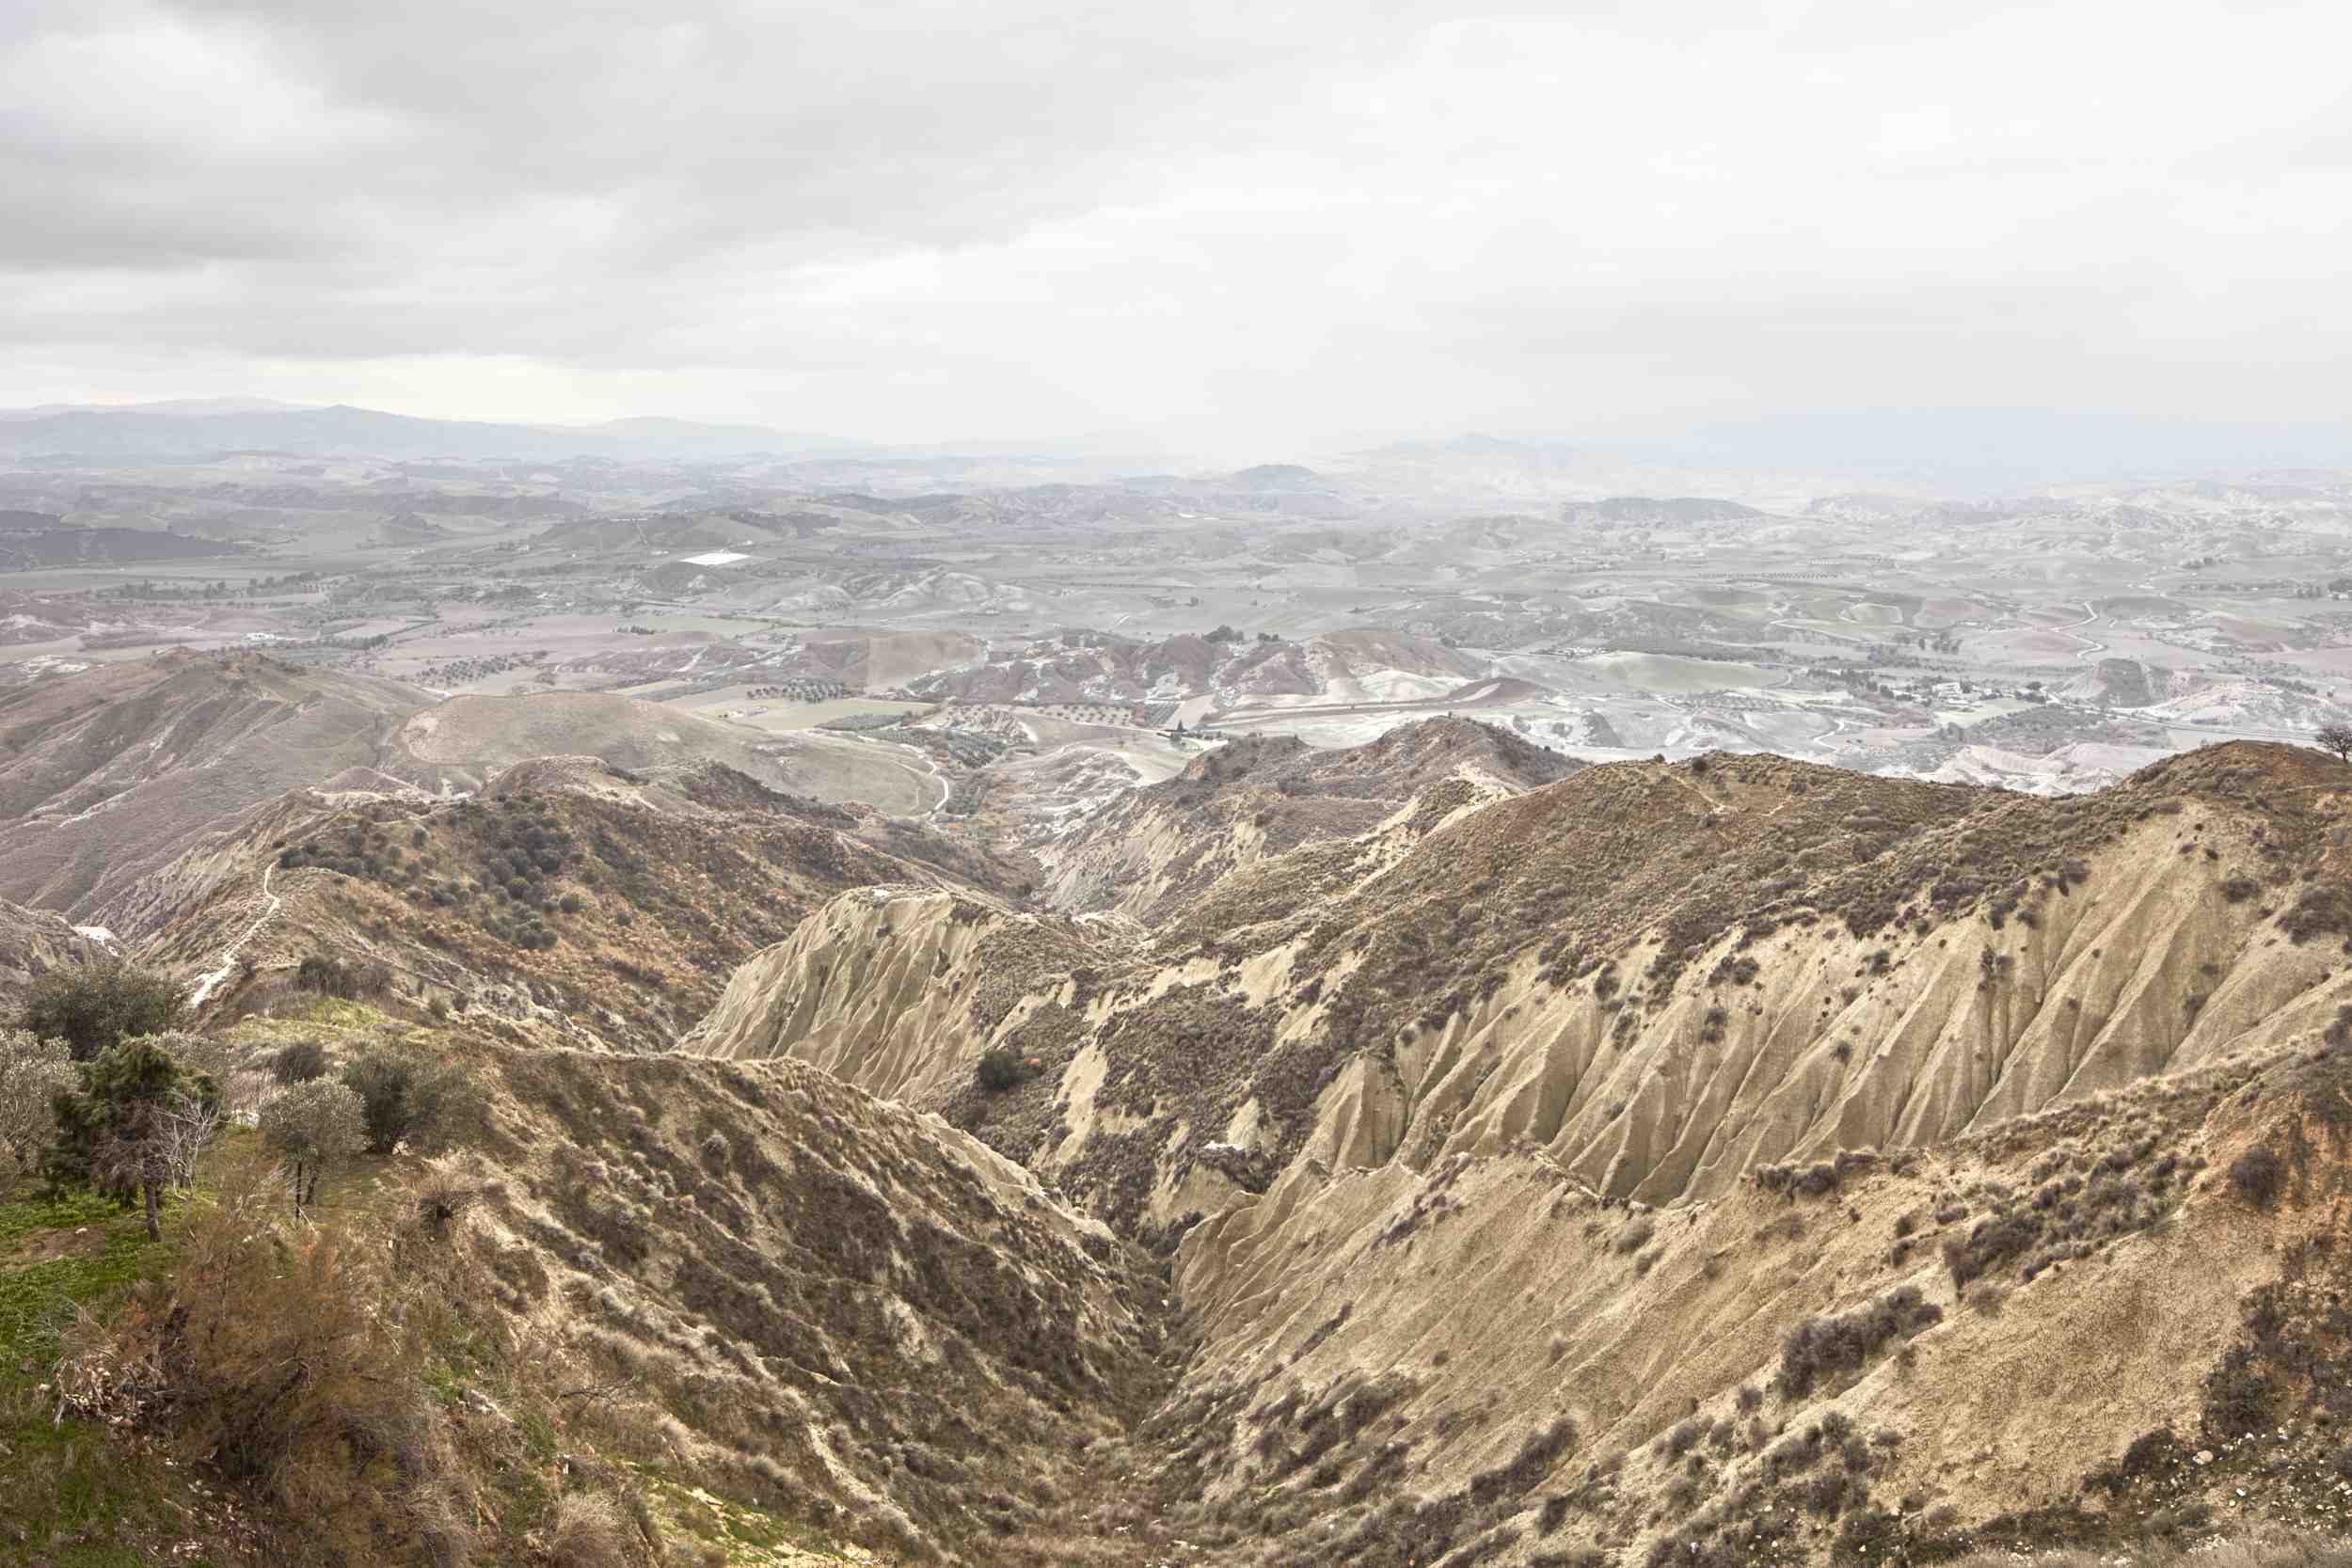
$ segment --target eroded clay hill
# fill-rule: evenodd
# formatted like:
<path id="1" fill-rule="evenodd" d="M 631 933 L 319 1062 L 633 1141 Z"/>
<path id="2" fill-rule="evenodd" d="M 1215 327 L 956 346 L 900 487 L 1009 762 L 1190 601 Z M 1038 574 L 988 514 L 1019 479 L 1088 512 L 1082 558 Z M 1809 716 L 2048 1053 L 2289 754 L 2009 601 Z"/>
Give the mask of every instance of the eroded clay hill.
<path id="1" fill-rule="evenodd" d="M 1424 826 L 1454 810 L 1495 800 L 1565 777 L 1582 764 L 1484 724 L 1445 718 L 1401 726 L 1372 744 L 1342 751 L 1314 750 L 1291 737 L 1240 739 L 1207 753 L 1172 780 L 1127 792 L 1069 836 L 1040 846 L 1052 904 L 1067 912 L 1117 911 L 1157 925 L 1233 870 L 1307 845 L 1370 832 L 1409 802 L 1418 804 Z"/>
<path id="2" fill-rule="evenodd" d="M 2341 890 L 2340 769 L 2312 752 L 2221 747 L 2153 768 L 2117 790 L 2060 800 L 1873 779 L 1766 757 L 1595 768 L 1534 791 L 1456 811 L 1392 858 L 1383 831 L 1296 850 L 1232 872 L 1140 943 L 1103 927 L 960 899 L 851 895 L 741 973 L 688 1048 L 720 1055 L 799 1053 L 881 1093 L 954 1109 L 982 1052 L 1003 1044 L 1038 1066 L 1028 1084 L 961 1109 L 1002 1148 L 1164 1224 L 1234 1196 L 1200 1172 L 1203 1148 L 1272 1170 L 1305 1153 L 1332 1165 L 1415 1164 L 1531 1143 L 1605 1194 L 1659 1202 L 1720 1194 L 1756 1165 L 1842 1148 L 1931 1144 L 1995 1119 L 2316 1030 L 2339 1004 L 2352 902 Z"/>
<path id="3" fill-rule="evenodd" d="M 21 1002 L 31 982 L 53 969 L 104 961 L 108 955 L 103 945 L 56 914 L 0 901 L 0 1006 L 12 1007 Z"/>
<path id="4" fill-rule="evenodd" d="M 390 727 L 430 701 L 424 693 L 395 682 L 307 669 L 259 654 L 201 655 L 173 652 L 37 682 L 0 694 L 0 897 L 67 912 L 81 921 L 181 851 L 190 837 L 282 792 L 343 768 L 380 761 Z"/>
<path id="5" fill-rule="evenodd" d="M 202 986 L 208 1015 L 252 1011 L 303 978 L 304 960 L 333 959 L 342 972 L 325 983 L 390 995 L 408 1008 L 470 1011 L 477 1025 L 515 1039 L 596 1049 L 659 1050 L 714 1003 L 733 969 L 842 890 L 875 883 L 1000 890 L 1007 875 L 987 858 L 879 813 L 780 795 L 723 768 L 657 784 L 577 756 L 541 759 L 508 769 L 477 797 L 453 802 L 378 775 L 352 774 L 280 798 L 198 843 L 108 908 L 109 923 L 150 961 Z"/>
<path id="6" fill-rule="evenodd" d="M 2058 800 L 1871 779 L 1762 756 L 1597 768 L 1524 793 L 1406 804 L 1368 830 L 1239 864 L 1153 927 L 1022 911 L 976 895 L 865 890 L 836 900 L 743 969 L 686 1046 L 709 1055 L 796 1057 L 966 1127 L 1134 1238 L 1171 1252 L 1183 1307 L 1200 1336 L 1181 1397 L 1137 1436 L 1136 1471 L 1157 1478 L 1137 1516 L 1249 1562 L 1514 1563 L 1931 1560 L 1998 1528 L 2046 1541 L 2183 1523 L 2219 1474 L 2249 1474 L 2249 1422 L 2288 1419 L 2286 1447 L 2255 1489 L 2284 1512 L 2316 1506 L 2333 1443 L 2312 1411 L 2352 1331 L 2328 1292 L 2344 1289 L 2347 1069 L 2347 770 L 2315 752 L 2233 745 L 2169 761 L 2100 795 Z M 2283 1190 L 2224 1177 L 2256 1149 L 2294 1169 Z"/>

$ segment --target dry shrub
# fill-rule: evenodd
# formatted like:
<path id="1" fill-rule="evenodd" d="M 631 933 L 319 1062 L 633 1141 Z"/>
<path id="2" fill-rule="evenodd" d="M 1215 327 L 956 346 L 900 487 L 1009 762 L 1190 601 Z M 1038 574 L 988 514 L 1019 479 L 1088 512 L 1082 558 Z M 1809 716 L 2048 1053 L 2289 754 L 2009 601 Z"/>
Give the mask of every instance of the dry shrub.
<path id="1" fill-rule="evenodd" d="M 398 1326 L 387 1243 L 377 1229 L 285 1224 L 269 1162 L 247 1159 L 228 1172 L 218 1191 L 191 1202 L 172 1273 L 141 1285 L 102 1334 L 85 1335 L 69 1357 L 89 1398 L 113 1401 L 115 1416 L 148 1417 L 194 1458 L 259 1494 L 321 1543 L 413 1539 L 444 1563 L 464 1558 L 463 1530 L 437 1483 L 445 1464 L 437 1419 L 425 1394 L 423 1348 L 414 1331 Z"/>
<path id="2" fill-rule="evenodd" d="M 6 1156 L 17 1171 L 35 1169 L 57 1132 L 52 1103 L 56 1094 L 72 1088 L 75 1082 L 69 1047 L 62 1039 L 40 1037 L 22 1029 L 0 1032 L 0 1156 Z"/>
<path id="3" fill-rule="evenodd" d="M 1942 1319 L 1942 1308 L 1925 1301 L 1916 1287 L 1904 1286 L 1858 1310 L 1838 1316 L 1816 1316 L 1800 1323 L 1784 1339 L 1781 1366 L 1775 1386 L 1785 1401 L 1808 1395 L 1819 1378 L 1855 1370 L 1890 1341 L 1918 1334 Z"/>
<path id="4" fill-rule="evenodd" d="M 629 1558 L 628 1548 L 628 1533 L 620 1507 L 611 1495 L 597 1491 L 567 1494 L 555 1503 L 549 1533 L 549 1559 L 556 1568 L 628 1568 Z"/>

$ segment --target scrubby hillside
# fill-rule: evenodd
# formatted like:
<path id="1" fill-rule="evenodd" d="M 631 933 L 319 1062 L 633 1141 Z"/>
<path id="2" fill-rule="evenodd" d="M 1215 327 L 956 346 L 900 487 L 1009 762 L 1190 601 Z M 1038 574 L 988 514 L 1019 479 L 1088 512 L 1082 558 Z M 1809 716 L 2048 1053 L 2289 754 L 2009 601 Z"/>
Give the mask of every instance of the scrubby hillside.
<path id="1" fill-rule="evenodd" d="M 290 793 L 146 879 L 108 915 L 147 961 L 192 978 L 210 1014 L 228 1016 L 263 1006 L 293 983 L 393 994 L 409 1009 L 469 1009 L 511 1038 L 605 1049 L 660 1050 L 712 1005 L 733 968 L 841 890 L 880 882 L 1001 890 L 1008 875 L 985 857 L 877 813 L 783 796 L 722 768 L 660 784 L 619 773 L 592 758 L 545 758 L 507 770 L 477 797 L 454 802 L 377 779 Z M 304 963 L 325 958 L 339 967 L 331 977 L 304 974 Z"/>
<path id="2" fill-rule="evenodd" d="M 1932 1560 L 1980 1544 L 2190 1529 L 2251 1473 L 2264 1508 L 2324 1521 L 2337 1446 L 2309 1402 L 2352 1335 L 2325 1307 L 2344 1259 L 2351 917 L 2343 767 L 2312 752 L 2233 745 L 2172 760 L 2100 795 L 2054 800 L 1861 777 L 1761 756 L 1594 768 L 1534 790 L 1454 803 L 1440 784 L 1404 814 L 1427 827 L 1398 844 L 1394 821 L 1241 863 L 1156 922 L 1047 919 L 972 896 L 849 895 L 743 970 L 686 1049 L 726 1056 L 789 1054 L 957 1121 L 1174 1260 L 1182 1301 L 1203 1333 L 1179 1400 L 1137 1441 L 1171 1530 L 1255 1562 L 1711 1562 Z M 2223 1175 L 2257 1146 L 2289 1161 L 2293 1197 Z M 2243 1439 L 2291 1408 L 2288 1451 L 2257 1464 Z"/>
<path id="3" fill-rule="evenodd" d="M 452 1458 L 414 1483 L 532 1560 L 555 1478 L 529 1494 L 497 1456 L 580 1452 L 582 1475 L 630 1464 L 657 1523 L 682 1486 L 914 1562 L 1536 1568 L 1918 1563 L 2076 1542 L 2117 1553 L 2270 1523 L 2342 1529 L 2352 1487 L 2352 770 L 2313 752 L 2232 745 L 2169 761 L 2099 795 L 2054 800 L 1860 776 L 1760 756 L 1581 769 L 1470 725 L 1433 724 L 1352 753 L 1251 747 L 1135 802 L 1128 829 L 1176 847 L 1105 878 L 1159 880 L 1148 898 L 1050 912 L 1010 894 L 1011 875 L 907 825 L 774 796 L 736 774 L 653 784 L 579 758 L 528 763 L 462 804 L 344 778 L 151 887 L 153 956 L 218 954 L 267 872 L 272 899 L 203 1015 L 243 1049 L 322 1038 L 334 1057 L 391 1046 L 465 1075 L 436 1182 L 472 1195 L 435 1276 L 473 1360 L 435 1350 Z M 324 945 L 341 966 L 406 965 L 375 1010 L 281 988 Z M 1299 805 L 1295 841 L 1181 860 L 1274 801 Z M 593 1402 L 549 1441 L 525 1364 Z M 709 997 L 676 1054 L 610 1049 L 655 1044 Z"/>
<path id="4" fill-rule="evenodd" d="M 11 1426 L 0 1458 L 0 1560 L 360 1564 L 548 1563 L 566 1568 L 836 1562 L 841 1543 L 870 1546 L 849 1560 L 1043 1567 L 1089 1532 L 1105 1455 L 1163 1389 L 1165 1285 L 1107 1230 L 1057 1204 L 1030 1175 L 933 1119 L 889 1106 L 796 1063 L 736 1065 L 501 1046 L 461 1025 L 419 1028 L 349 1003 L 315 1002 L 238 1024 L 203 1048 L 209 1064 L 243 1087 L 291 1041 L 325 1049 L 328 1067 L 384 1053 L 457 1072 L 424 1149 L 344 1160 L 306 1217 L 294 1218 L 256 1134 L 231 1131 L 167 1209 L 163 1246 L 107 1221 L 103 1203 L 42 1204 L 0 1185 L 0 1405 Z M 63 1354 L 53 1381 L 19 1380 L 20 1355 Z M 101 1316 L 71 1324 L 77 1298 Z"/>
<path id="5" fill-rule="evenodd" d="M 1455 814 L 1440 786 L 1415 811 L 1443 822 L 1396 856 L 1377 852 L 1385 834 L 1309 846 L 1230 874 L 1132 951 L 1092 944 L 967 973 L 946 960 L 936 974 L 956 1016 L 927 1025 L 928 1051 L 966 1066 L 991 1044 L 1014 1043 L 1048 1004 L 1075 1017 L 1089 1069 L 1048 1091 L 1071 1123 L 1052 1159 L 1073 1162 L 1095 1134 L 1077 1113 L 1098 1072 L 1134 1143 L 1157 1148 L 1159 1219 L 1200 1145 L 1221 1140 L 1283 1162 L 1305 1148 L 1363 1163 L 1427 1162 L 1528 1139 L 1608 1194 L 1658 1201 L 1719 1193 L 1755 1165 L 1828 1148 L 1929 1143 L 1996 1118 L 2320 1027 L 2333 1012 L 2352 911 L 2338 892 L 2337 768 L 2312 752 L 2223 747 L 2150 769 L 2122 788 L 2062 800 L 1874 779 L 1767 757 L 1605 768 Z M 750 973 L 696 1043 L 730 1054 L 744 1047 L 724 1033 L 786 993 L 805 1020 L 835 1017 L 834 998 L 817 981 L 770 991 Z M 885 1020 L 867 1052 L 835 1047 L 842 1070 L 883 1092 L 902 1092 L 910 1049 Z M 856 933 L 831 947 L 819 924 L 803 940 L 797 974 L 838 976 L 845 1001 L 859 991 Z M 1025 1001 L 1002 998 L 1017 971 Z"/>
<path id="6" fill-rule="evenodd" d="M 2191 1538 L 2254 1518 L 2341 1528 L 2352 1318 L 2347 1319 L 2351 1053 L 2337 1046 L 2201 1069 L 1896 1156 L 1857 1153 L 1792 1173 L 1767 1167 L 1711 1201 L 1656 1209 L 1605 1199 L 1538 1149 L 1324 1172 L 1303 1167 L 1193 1232 L 1180 1256 L 1180 1296 L 1204 1326 L 1184 1386 L 1153 1422 L 1168 1447 L 1154 1491 L 1178 1532 L 1285 1565 L 1377 1561 L 1702 1563 L 1936 1562 L 1973 1548 Z"/>
<path id="7" fill-rule="evenodd" d="M 1130 1265 L 1122 1243 L 1048 1199 L 1031 1175 L 933 1120 L 880 1102 L 806 1068 L 509 1052 L 494 1055 L 491 1107 L 466 1165 L 507 1189 L 475 1232 L 485 1262 L 509 1261 L 503 1304 L 518 1322 L 554 1318 L 581 1359 L 654 1406 L 687 1469 L 838 1535 L 918 1559 L 985 1564 L 1039 1560 L 1018 1544 L 1083 1497 L 1088 1448 L 1126 1429 L 1158 1391 L 1162 1285 Z"/>

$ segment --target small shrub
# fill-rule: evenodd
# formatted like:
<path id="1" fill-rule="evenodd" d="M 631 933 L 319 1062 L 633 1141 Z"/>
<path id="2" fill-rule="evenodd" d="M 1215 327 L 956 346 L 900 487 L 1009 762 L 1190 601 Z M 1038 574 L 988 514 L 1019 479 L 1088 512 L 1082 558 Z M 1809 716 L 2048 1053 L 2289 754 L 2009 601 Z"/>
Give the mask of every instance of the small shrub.
<path id="1" fill-rule="evenodd" d="M 1984 1317 L 1998 1317 L 2006 1299 L 2006 1291 L 1998 1285 L 1989 1281 L 1977 1283 L 1968 1292 L 1966 1299 L 1972 1309 Z"/>
<path id="2" fill-rule="evenodd" d="M 294 980 L 295 989 L 343 1000 L 355 1000 L 382 993 L 390 988 L 392 976 L 389 968 L 379 962 L 363 965 L 349 964 L 332 958 L 315 955 L 304 958 L 298 966 Z"/>
<path id="3" fill-rule="evenodd" d="M 983 1093 L 993 1095 L 1007 1091 L 1022 1083 L 1028 1075 L 1021 1054 L 1009 1045 L 994 1047 L 982 1054 L 975 1068 L 974 1080 L 976 1087 Z"/>
<path id="4" fill-rule="evenodd" d="M 1918 1289 L 1905 1286 L 1856 1311 L 1834 1317 L 1816 1317 L 1805 1320 L 1786 1336 L 1776 1386 L 1783 1399 L 1798 1399 L 1809 1393 L 1821 1375 L 1855 1370 L 1894 1338 L 1914 1336 L 1942 1320 L 1942 1308 L 1925 1302 Z"/>
<path id="5" fill-rule="evenodd" d="M 281 1048 L 271 1060 L 271 1077 L 280 1086 L 290 1087 L 324 1077 L 328 1064 L 326 1049 L 316 1041 L 297 1041 Z"/>
<path id="6" fill-rule="evenodd" d="M 556 1568 L 627 1568 L 628 1561 L 627 1528 L 619 1506 L 610 1495 L 599 1493 L 572 1493 L 557 1500 L 549 1532 L 549 1559 Z"/>
<path id="7" fill-rule="evenodd" d="M 57 1094 L 70 1090 L 75 1081 L 70 1048 L 62 1039 L 40 1037 L 21 1029 L 0 1034 L 0 1151 L 19 1172 L 33 1170 L 52 1141 L 56 1126 L 53 1103 Z"/>
<path id="8" fill-rule="evenodd" d="M 297 1214 L 315 1201 L 318 1186 L 326 1169 L 360 1152 L 369 1144 L 365 1114 L 359 1095 L 342 1083 L 318 1078 L 289 1088 L 266 1102 L 261 1113 L 260 1129 L 266 1144 L 287 1161 L 294 1208 Z"/>
<path id="9" fill-rule="evenodd" d="M 2280 927 L 2296 944 L 2315 935 L 2352 935 L 2352 890 L 2335 882 L 2309 884 L 2298 895 L 2296 902 L 2280 920 Z"/>
<path id="10" fill-rule="evenodd" d="M 2277 1390 L 2269 1374 L 2256 1364 L 2251 1353 L 2243 1345 L 2233 1348 L 2204 1380 L 2203 1428 L 2210 1434 L 2229 1441 L 2266 1428 Z"/>
<path id="11" fill-rule="evenodd" d="M 2242 1199 L 2258 1208 L 2267 1207 L 2277 1196 L 2284 1178 L 2284 1166 L 2279 1156 L 2266 1147 L 2257 1146 L 2240 1156 L 2231 1164 L 2228 1174 L 2233 1184 Z"/>
<path id="12" fill-rule="evenodd" d="M 443 1079 L 427 1076 L 410 1062 L 380 1053 L 369 1055 L 345 1067 L 342 1080 L 360 1100 L 369 1153 L 389 1155 L 405 1141 L 415 1140 L 431 1129 L 438 1115 L 447 1091 Z"/>

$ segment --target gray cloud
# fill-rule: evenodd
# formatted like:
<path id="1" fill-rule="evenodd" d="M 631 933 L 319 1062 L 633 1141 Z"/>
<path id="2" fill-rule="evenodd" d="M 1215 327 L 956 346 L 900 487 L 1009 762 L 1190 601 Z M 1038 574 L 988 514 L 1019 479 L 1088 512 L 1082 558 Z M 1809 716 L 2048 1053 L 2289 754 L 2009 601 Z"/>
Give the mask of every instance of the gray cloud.
<path id="1" fill-rule="evenodd" d="M 367 8 L 304 0 L 21 0 L 0 34 L 0 401 L 260 392 L 485 417 L 593 418 L 649 409 L 895 440 L 1121 427 L 1269 447 L 1374 429 L 1615 429 L 1811 406 L 2058 404 L 2215 417 L 2344 417 L 2342 278 L 2352 266 L 2352 110 L 2338 68 L 2352 29 L 2338 5 L 2089 1 L 2017 7 L 1889 7 L 1876 0 L 1548 8 L 1206 4 L 1094 8 L 1011 2 L 624 6 L 548 0 Z"/>

